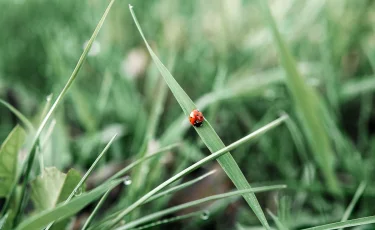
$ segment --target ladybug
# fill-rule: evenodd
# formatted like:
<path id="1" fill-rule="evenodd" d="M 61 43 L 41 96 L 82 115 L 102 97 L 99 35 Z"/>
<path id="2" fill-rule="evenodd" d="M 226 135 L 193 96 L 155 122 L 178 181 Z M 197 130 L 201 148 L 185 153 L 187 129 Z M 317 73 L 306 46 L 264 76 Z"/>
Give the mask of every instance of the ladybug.
<path id="1" fill-rule="evenodd" d="M 194 110 L 190 113 L 189 119 L 191 124 L 196 127 L 200 127 L 203 123 L 204 119 L 203 113 L 196 109 Z"/>

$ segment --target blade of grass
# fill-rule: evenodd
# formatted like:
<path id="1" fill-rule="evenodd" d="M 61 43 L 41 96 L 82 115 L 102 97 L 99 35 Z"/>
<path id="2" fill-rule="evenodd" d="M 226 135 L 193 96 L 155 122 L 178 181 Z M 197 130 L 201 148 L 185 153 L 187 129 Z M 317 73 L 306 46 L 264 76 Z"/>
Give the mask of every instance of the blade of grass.
<path id="1" fill-rule="evenodd" d="M 216 152 L 215 152 L 201 160 L 190 166 L 164 182 L 143 196 L 132 204 L 127 208 L 120 213 L 117 217 L 112 220 L 112 227 L 119 222 L 128 214 L 136 208 L 144 203 L 148 199 L 163 189 L 170 184 L 176 181 L 181 178 L 185 175 L 191 172 L 200 167 L 204 164 L 221 156 L 243 144 L 252 139 L 281 124 L 288 116 L 283 116 L 278 119 L 259 129 L 246 136 L 235 142 L 223 148 Z"/>
<path id="2" fill-rule="evenodd" d="M 70 194 L 68 198 L 65 200 L 64 204 L 66 204 L 74 197 L 77 192 L 83 185 L 92 171 L 103 156 L 107 151 L 115 139 L 117 135 L 118 134 L 115 134 L 108 143 L 103 150 L 98 156 L 96 159 L 85 174 L 78 183 Z M 45 230 L 49 230 L 51 226 L 52 226 L 54 222 L 52 222 L 47 226 Z"/>
<path id="3" fill-rule="evenodd" d="M 86 230 L 89 226 L 94 217 L 103 204 L 106 199 L 110 193 L 111 190 L 108 190 L 102 197 L 98 203 L 95 207 L 93 211 L 87 219 L 83 227 L 82 226 L 82 230 Z"/>
<path id="4" fill-rule="evenodd" d="M 273 214 L 270 210 L 267 210 L 268 213 L 271 217 L 275 223 L 277 227 L 277 229 L 282 230 L 287 230 L 289 229 L 285 227 L 281 222 L 278 217 Z"/>
<path id="5" fill-rule="evenodd" d="M 10 104 L 5 101 L 1 99 L 0 98 L 0 103 L 2 104 L 10 110 L 13 114 L 17 116 L 17 117 L 26 127 L 28 131 L 34 132 L 35 130 L 34 126 L 33 125 L 23 114 Z"/>
<path id="6" fill-rule="evenodd" d="M 135 161 L 118 172 L 109 179 L 110 180 L 116 179 L 124 175 L 131 169 L 142 162 L 152 158 L 164 152 L 172 149 L 180 145 L 176 143 L 177 144 L 172 144 L 163 148 L 160 149 L 155 152 L 148 155 Z"/>
<path id="7" fill-rule="evenodd" d="M 38 142 L 40 136 L 42 132 L 48 121 L 57 107 L 61 102 L 66 93 L 78 75 L 79 71 L 83 64 L 91 47 L 101 28 L 115 0 L 111 0 L 102 17 L 96 27 L 83 52 L 78 61 L 78 62 L 66 84 L 53 104 L 39 126 L 33 139 L 25 161 L 22 166 L 21 174 L 19 176 L 16 181 L 20 181 L 23 172 L 23 179 L 24 181 L 22 186 L 21 195 L 21 204 L 25 194 L 26 186 L 28 182 L 29 175 L 34 161 L 35 155 L 35 148 Z M 5 204 L 3 210 L 6 210 L 9 204 L 9 198 Z M 15 190 L 16 184 L 12 189 L 10 198 L 12 197 Z M 18 217 L 19 208 L 16 212 Z"/>
<path id="8" fill-rule="evenodd" d="M 215 170 L 213 170 L 199 177 L 189 181 L 173 187 L 163 192 L 161 192 L 151 197 L 146 201 L 143 203 L 145 204 L 150 202 L 154 200 L 172 193 L 183 189 L 196 183 L 213 174 L 217 171 Z"/>
<path id="9" fill-rule="evenodd" d="M 89 192 L 83 194 L 78 197 L 67 203 L 62 203 L 55 208 L 44 211 L 25 220 L 16 228 L 17 230 L 30 229 L 41 229 L 51 222 L 56 220 L 68 217 L 74 214 L 79 211 L 93 201 L 97 199 L 100 195 L 122 183 L 123 183 L 123 179 L 112 181 L 103 184 Z"/>
<path id="10" fill-rule="evenodd" d="M 124 230 L 132 228 L 139 225 L 153 220 L 174 212 L 201 204 L 207 202 L 219 199 L 222 199 L 227 198 L 233 196 L 240 195 L 251 192 L 253 193 L 257 192 L 261 192 L 273 190 L 286 188 L 286 185 L 276 185 L 272 186 L 267 186 L 249 189 L 239 190 L 231 192 L 215 195 L 189 202 L 169 208 L 140 218 L 116 229 L 117 230 Z"/>
<path id="11" fill-rule="evenodd" d="M 201 216 L 208 211 L 196 211 L 198 212 L 194 212 L 184 215 L 182 215 L 171 218 L 161 220 L 145 225 L 132 229 L 133 230 L 140 230 L 149 228 L 161 225 L 183 220 L 186 219 L 194 217 Z"/>
<path id="12" fill-rule="evenodd" d="M 180 86 L 167 69 L 161 62 L 148 44 L 134 13 L 131 6 L 129 4 L 130 11 L 134 21 L 142 37 L 151 56 L 172 92 L 187 117 L 189 116 L 190 112 L 196 108 L 194 103 Z M 218 162 L 238 189 L 247 189 L 251 187 L 235 161 L 229 152 L 219 158 L 218 157 Z M 210 151 L 214 152 L 225 147 L 224 144 L 206 119 L 203 126 L 198 128 L 194 127 L 197 132 Z M 244 198 L 252 209 L 262 224 L 266 229 L 270 229 L 269 225 L 255 195 L 251 193 L 243 194 Z"/>
<path id="13" fill-rule="evenodd" d="M 352 199 L 349 205 L 345 211 L 343 216 L 341 220 L 341 222 L 347 221 L 351 214 L 354 207 L 363 193 L 366 187 L 366 182 L 362 181 L 364 182 L 361 182 Z"/>
<path id="14" fill-rule="evenodd" d="M 369 224 L 375 223 L 375 216 L 368 216 L 370 217 L 366 217 L 355 219 L 349 220 L 342 222 L 338 222 L 324 225 L 303 229 L 306 230 L 326 230 L 344 228 L 351 227 Z"/>
<path id="15" fill-rule="evenodd" d="M 287 84 L 294 100 L 297 110 L 300 114 L 300 121 L 308 138 L 310 146 L 314 154 L 315 159 L 321 169 L 327 185 L 331 192 L 337 194 L 341 193 L 337 179 L 334 172 L 334 155 L 327 131 L 324 126 L 323 121 L 324 117 L 321 116 L 318 94 L 304 82 L 304 80 L 297 69 L 295 61 L 291 53 L 283 39 L 278 29 L 268 5 L 268 1 L 262 0 L 258 0 L 261 10 L 268 25 L 273 34 L 275 42 L 279 51 L 282 64 L 287 74 Z"/>

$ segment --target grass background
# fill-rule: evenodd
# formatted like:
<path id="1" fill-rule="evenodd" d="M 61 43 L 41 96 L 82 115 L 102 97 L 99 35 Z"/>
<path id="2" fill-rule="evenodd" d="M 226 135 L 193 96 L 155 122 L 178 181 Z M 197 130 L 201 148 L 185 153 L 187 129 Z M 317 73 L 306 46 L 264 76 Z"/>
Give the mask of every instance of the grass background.
<path id="1" fill-rule="evenodd" d="M 372 215 L 375 187 L 371 180 L 374 173 L 375 152 L 373 97 L 375 86 L 374 6 L 372 1 L 329 0 L 303 1 L 292 0 L 268 1 L 279 30 L 295 60 L 306 89 L 312 89 L 320 110 L 314 116 L 322 123 L 331 153 L 317 150 L 318 143 L 313 140 L 314 126 L 309 125 L 309 117 L 300 110 L 298 99 L 312 96 L 304 91 L 293 94 L 290 81 L 279 60 L 280 55 L 257 1 L 224 0 L 190 1 L 132 1 L 117 1 L 106 21 L 79 76 L 54 116 L 56 125 L 44 151 L 44 166 L 55 166 L 64 172 L 73 167 L 83 172 L 88 169 L 106 143 L 118 132 L 118 138 L 99 165 L 99 169 L 87 183 L 93 187 L 103 182 L 108 174 L 128 164 L 130 160 L 177 141 L 182 143 L 181 147 L 139 169 L 129 190 L 113 191 L 106 205 L 117 203 L 119 207 L 127 205 L 135 199 L 185 167 L 210 153 L 193 130 L 151 60 L 129 13 L 128 4 L 134 5 L 139 20 L 151 46 L 182 87 L 204 113 L 224 143 L 228 145 L 286 112 L 292 117 L 286 124 L 264 135 L 256 141 L 231 152 L 250 183 L 255 185 L 283 183 L 288 185 L 288 190 L 257 195 L 262 207 L 276 213 L 281 221 L 293 229 L 340 221 L 360 182 L 367 181 L 367 186 L 354 209 L 350 219 Z M 54 99 L 65 83 L 106 5 L 107 1 L 64 1 L 0 1 L 0 9 L 5 9 L 0 18 L 0 82 L 0 97 L 14 106 L 35 123 L 39 122 L 48 94 Z M 212 203 L 210 218 L 182 225 L 187 228 L 241 229 L 259 225 L 258 221 L 241 199 L 227 207 L 228 200 Z M 232 184 L 220 170 L 216 174 L 170 198 L 145 206 L 130 215 L 135 218 L 166 207 L 232 189 Z M 18 120 L 7 108 L 0 107 L 0 140 L 4 140 Z M 338 188 L 332 189 L 326 179 L 325 172 L 332 170 Z M 193 178 L 218 167 L 213 163 L 194 173 Z M 177 230 L 183 226 L 178 223 L 172 223 Z M 326 165 L 323 159 L 329 159 Z"/>

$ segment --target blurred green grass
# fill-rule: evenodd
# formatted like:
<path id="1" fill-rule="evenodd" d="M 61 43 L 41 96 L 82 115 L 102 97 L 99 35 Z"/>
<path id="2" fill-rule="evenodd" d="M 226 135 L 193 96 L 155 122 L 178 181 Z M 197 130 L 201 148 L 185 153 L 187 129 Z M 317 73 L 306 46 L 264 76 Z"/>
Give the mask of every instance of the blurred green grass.
<path id="1" fill-rule="evenodd" d="M 292 122 L 265 135 L 256 142 L 233 151 L 233 155 L 250 183 L 270 184 L 277 182 L 289 184 L 288 192 L 262 195 L 259 199 L 262 207 L 270 210 L 288 227 L 295 228 L 339 221 L 360 183 L 367 180 L 367 187 L 352 214 L 351 219 L 371 215 L 375 210 L 371 203 L 375 195 L 375 184 L 371 183 L 375 163 L 374 104 L 375 77 L 374 4 L 370 1 L 331 0 L 327 1 L 268 1 L 281 34 L 288 45 L 304 82 L 317 93 L 319 102 L 327 108 L 323 111 L 324 123 L 333 152 L 333 169 L 342 197 L 334 197 L 325 185 L 322 172 L 309 145 L 309 137 L 304 122 L 294 110 L 295 105 L 286 85 L 286 76 L 278 59 L 279 54 L 256 1 L 225 0 L 217 1 L 148 0 L 130 2 L 137 10 L 137 15 L 152 47 L 171 71 L 176 79 L 207 117 L 225 144 L 231 143 L 274 119 L 283 111 L 292 117 Z M 67 98 L 54 116 L 56 125 L 45 150 L 45 166 L 55 166 L 63 171 L 71 167 L 84 171 L 90 166 L 100 149 L 115 133 L 119 133 L 119 141 L 115 142 L 99 166 L 110 169 L 113 163 L 131 159 L 142 151 L 146 153 L 179 140 L 185 145 L 180 152 L 154 161 L 147 170 L 154 174 L 143 188 L 152 188 L 188 163 L 207 154 L 207 150 L 189 126 L 177 103 L 169 91 L 164 91 L 160 75 L 151 61 L 131 19 L 126 1 L 117 1 L 94 45 L 99 51 L 89 56 Z M 0 0 L 0 8 L 4 9 L 0 16 L 0 97 L 15 107 L 35 123 L 39 119 L 48 95 L 53 94 L 55 99 L 68 77 L 108 1 L 90 0 L 80 1 Z M 203 228 L 208 225 L 223 229 L 236 223 L 246 226 L 258 223 L 241 202 L 236 208 L 232 219 L 220 218 L 226 213 L 223 209 L 199 225 Z M 19 120 L 3 105 L 0 110 L 0 140 L 4 140 Z M 140 209 L 138 216 L 159 209 L 157 203 Z M 281 201 L 285 196 L 290 201 L 289 205 Z M 226 188 L 227 182 L 216 185 Z M 165 208 L 166 200 L 158 204 Z M 216 188 L 208 188 L 212 193 Z"/>

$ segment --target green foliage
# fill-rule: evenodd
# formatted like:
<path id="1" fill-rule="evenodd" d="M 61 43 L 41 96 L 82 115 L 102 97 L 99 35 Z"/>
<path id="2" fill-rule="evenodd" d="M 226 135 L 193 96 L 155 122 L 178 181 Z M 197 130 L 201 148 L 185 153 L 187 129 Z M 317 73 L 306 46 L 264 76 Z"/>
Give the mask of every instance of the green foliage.
<path id="1" fill-rule="evenodd" d="M 118 219 L 117 228 L 169 208 L 233 189 L 232 181 L 250 182 L 251 187 L 286 184 L 288 189 L 257 194 L 258 210 L 269 211 L 266 217 L 271 228 L 299 229 L 313 227 L 328 229 L 372 223 L 375 208 L 372 203 L 375 186 L 373 181 L 375 156 L 374 108 L 375 72 L 374 13 L 375 1 L 331 0 L 297 1 L 185 0 L 132 1 L 149 46 L 145 46 L 125 1 L 116 1 L 99 33 L 91 34 L 109 1 L 93 0 L 49 0 L 5 0 L 0 2 L 1 11 L 0 18 L 0 142 L 2 146 L 0 153 L 0 230 L 14 229 L 28 221 L 52 229 L 69 229 L 72 225 L 81 227 L 88 215 L 86 229 L 105 229 Z M 260 227 L 259 219 L 242 199 L 235 197 L 203 204 L 196 213 L 189 208 L 140 226 L 155 229 L 251 229 Z M 126 177 L 129 182 L 103 189 L 89 205 L 80 204 L 65 218 L 47 214 L 65 203 L 69 204 L 87 193 L 76 196 L 77 187 L 86 183 L 89 192 L 122 177 Z M 189 124 L 188 115 L 193 108 L 201 109 L 208 123 L 196 130 Z M 225 152 L 224 144 L 231 147 L 230 166 L 223 168 L 233 172 L 230 179 L 214 159 Z M 77 181 L 62 177 L 72 174 L 71 168 L 79 170 L 84 176 L 76 187 Z M 267 125 L 282 114 L 289 114 L 284 125 Z M 45 195 L 37 198 L 33 192 L 37 181 Z M 55 167 L 56 179 L 46 178 L 46 171 Z M 210 217 L 205 220 L 198 217 L 203 210 L 210 210 Z M 217 172 L 201 181 L 200 176 L 213 170 Z M 52 207 L 41 212 L 39 206 Z M 59 192 L 65 195 L 55 200 Z M 116 134 L 116 141 L 108 144 Z M 264 215 L 258 214 L 265 224 Z"/>

